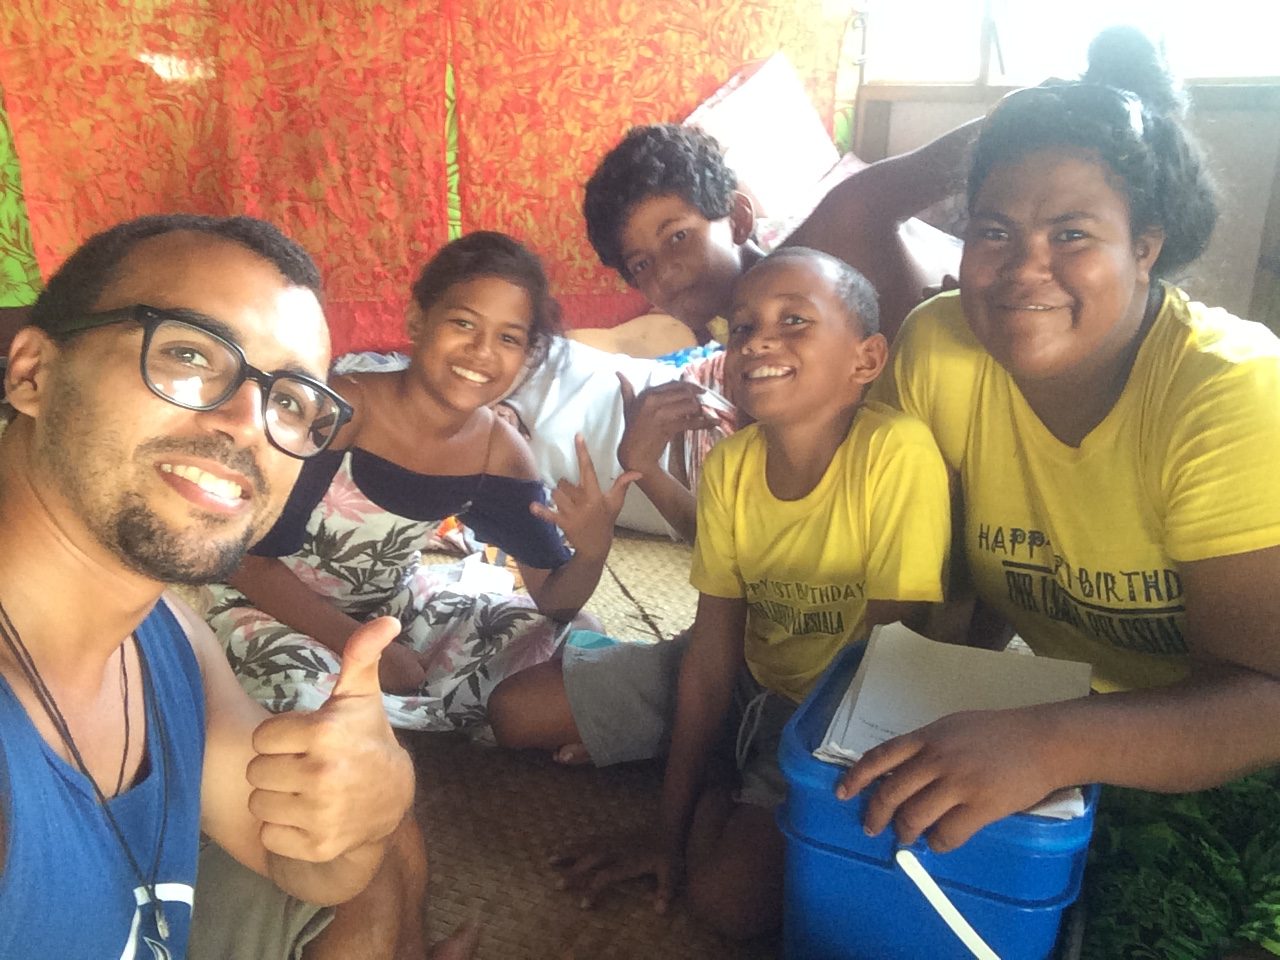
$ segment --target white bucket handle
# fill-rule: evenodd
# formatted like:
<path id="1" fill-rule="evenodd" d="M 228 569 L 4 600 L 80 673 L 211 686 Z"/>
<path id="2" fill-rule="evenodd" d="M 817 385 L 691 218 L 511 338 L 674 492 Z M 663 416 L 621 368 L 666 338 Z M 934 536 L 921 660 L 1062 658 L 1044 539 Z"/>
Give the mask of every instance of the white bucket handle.
<path id="1" fill-rule="evenodd" d="M 903 847 L 896 850 L 895 859 L 898 865 L 918 889 L 935 911 L 977 960 L 1001 960 L 967 921 L 910 849 Z"/>

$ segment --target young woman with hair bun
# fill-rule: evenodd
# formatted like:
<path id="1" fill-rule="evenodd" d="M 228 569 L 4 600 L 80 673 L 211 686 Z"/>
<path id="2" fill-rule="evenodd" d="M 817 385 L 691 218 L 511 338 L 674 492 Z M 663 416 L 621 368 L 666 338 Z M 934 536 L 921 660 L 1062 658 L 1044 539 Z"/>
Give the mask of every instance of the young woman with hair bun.
<path id="1" fill-rule="evenodd" d="M 918 307 L 905 323 L 879 396 L 926 421 L 958 480 L 963 499 L 963 559 L 986 622 L 1013 628 L 1038 654 L 1091 662 L 1096 696 L 1034 708 L 957 714 L 870 751 L 844 778 L 838 792 L 847 797 L 893 772 L 874 788 L 864 824 L 873 833 L 893 824 L 904 843 L 925 833 L 936 850 L 953 849 L 982 827 L 1063 787 L 1092 782 L 1105 784 L 1085 886 L 1086 958 L 1244 958 L 1280 953 L 1280 809 L 1275 768 L 1280 756 L 1280 343 L 1266 328 L 1197 302 L 1172 282 L 1207 246 L 1217 207 L 1201 155 L 1182 124 L 1182 102 L 1150 42 L 1134 30 L 1100 35 L 1083 81 L 1020 90 L 999 103 L 984 122 L 969 183 L 970 220 L 957 290 Z"/>

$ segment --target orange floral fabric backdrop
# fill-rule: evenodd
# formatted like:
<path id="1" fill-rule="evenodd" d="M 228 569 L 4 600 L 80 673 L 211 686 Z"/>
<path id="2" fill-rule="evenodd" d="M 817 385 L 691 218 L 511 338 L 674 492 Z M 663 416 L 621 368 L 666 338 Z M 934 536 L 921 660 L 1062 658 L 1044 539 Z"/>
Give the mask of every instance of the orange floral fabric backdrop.
<path id="1" fill-rule="evenodd" d="M 6 0 L 0 13 L 0 74 L 19 158 L 37 258 L 46 277 L 85 237 L 122 219 L 148 213 L 179 210 L 215 214 L 244 213 L 277 222 L 316 256 L 324 272 L 335 350 L 400 341 L 407 272 L 445 242 L 444 78 L 448 35 L 442 16 L 403 11 L 401 5 L 358 0 L 244 3 L 227 2 L 158 4 L 112 0 Z"/>
<path id="2" fill-rule="evenodd" d="M 46 277 L 85 237 L 120 220 L 150 212 L 244 213 L 275 221 L 312 251 L 324 271 L 335 352 L 401 345 L 403 306 L 416 269 L 447 239 L 445 71 L 452 62 L 457 90 L 459 188 L 463 229 L 501 229 L 522 238 L 544 256 L 571 323 L 596 326 L 634 315 L 641 305 L 616 277 L 597 265 L 580 218 L 581 186 L 602 154 L 634 123 L 681 119 L 743 64 L 785 49 L 828 120 L 841 33 L 847 13 L 828 0 L 670 0 L 662 5 L 612 2 L 448 0 L 426 10 L 383 0 L 269 0 L 248 4 L 219 0 L 161 5 L 151 0 L 7 0 L 0 8 L 0 68 L 37 258 Z"/>
<path id="3" fill-rule="evenodd" d="M 563 0 L 459 0 L 460 14 L 453 58 L 458 84 L 460 190 L 464 229 L 499 229 L 530 239 L 547 260 L 549 272 L 573 326 L 607 325 L 634 315 L 643 303 L 613 272 L 602 269 L 589 245 L 580 212 L 583 185 L 604 153 L 634 124 L 680 121 L 744 65 L 783 50 L 797 69 L 822 117 L 830 127 L 840 43 L 852 5 L 820 0 L 667 0 L 661 3 L 626 0 L 574 3 Z"/>

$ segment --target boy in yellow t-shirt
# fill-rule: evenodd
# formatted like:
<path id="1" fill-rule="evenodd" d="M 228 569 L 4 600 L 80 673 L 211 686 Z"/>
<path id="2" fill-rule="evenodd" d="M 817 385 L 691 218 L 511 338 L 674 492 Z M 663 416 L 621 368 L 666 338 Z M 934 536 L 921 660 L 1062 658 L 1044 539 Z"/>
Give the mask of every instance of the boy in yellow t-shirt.
<path id="1" fill-rule="evenodd" d="M 735 287 L 725 371 L 735 395 L 756 422 L 714 448 L 699 488 L 692 582 L 700 591 L 697 615 L 680 668 L 674 724 L 658 828 L 629 851 L 592 852 L 568 866 L 567 885 L 586 885 L 589 899 L 618 878 L 650 873 L 658 877 L 657 908 L 665 910 L 684 872 L 694 911 L 729 937 L 749 937 L 776 927 L 781 918 L 783 841 L 773 816 L 786 791 L 775 753 L 782 726 L 838 651 L 865 636 L 872 624 L 904 620 L 920 626 L 929 603 L 942 600 L 942 572 L 949 539 L 948 477 L 941 457 L 925 425 L 883 405 L 862 403 L 863 392 L 885 365 L 888 347 L 878 330 L 876 294 L 865 278 L 836 258 L 803 248 L 783 248 L 750 270 Z M 738 782 L 717 769 L 717 745 L 736 698 L 743 718 L 737 728 Z"/>

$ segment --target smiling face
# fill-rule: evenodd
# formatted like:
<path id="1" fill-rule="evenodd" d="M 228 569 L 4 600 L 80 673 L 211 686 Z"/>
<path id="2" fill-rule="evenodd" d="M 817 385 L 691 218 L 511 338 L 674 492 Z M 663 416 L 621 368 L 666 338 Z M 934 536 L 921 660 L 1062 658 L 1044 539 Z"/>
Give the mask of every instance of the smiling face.
<path id="1" fill-rule="evenodd" d="M 479 277 L 453 284 L 424 312 L 415 306 L 410 317 L 410 335 L 414 342 L 413 369 L 426 389 L 438 402 L 451 409 L 466 412 L 491 404 L 509 393 L 528 359 L 533 315 L 532 301 L 524 288 L 499 277 Z"/>
<path id="2" fill-rule="evenodd" d="M 143 382 L 138 365 L 144 332 L 137 323 L 125 322 L 81 333 L 60 346 L 49 369 L 34 417 L 36 482 L 55 492 L 90 534 L 131 568 L 157 581 L 194 583 L 226 577 L 235 568 L 248 545 L 264 535 L 279 514 L 302 463 L 276 450 L 265 439 L 259 386 L 248 381 L 224 405 L 213 411 L 191 411 L 155 396 Z M 244 350 L 250 363 L 268 371 L 290 369 L 323 379 L 329 356 L 327 329 L 318 300 L 310 290 L 289 285 L 273 264 L 234 242 L 200 233 L 173 232 L 139 242 L 125 258 L 93 309 L 97 312 L 140 303 L 205 317 Z"/>
<path id="3" fill-rule="evenodd" d="M 752 222 L 750 208 L 739 202 L 731 216 L 710 221 L 692 204 L 675 194 L 661 194 L 642 200 L 629 212 L 619 238 L 624 266 L 635 284 L 655 306 L 677 318 L 696 332 L 702 332 L 709 321 L 728 312 L 734 284 L 743 270 L 743 245 L 750 237 Z"/>
<path id="4" fill-rule="evenodd" d="M 801 255 L 774 256 L 746 273 L 734 291 L 725 364 L 726 386 L 734 400 L 756 420 L 766 424 L 815 421 L 844 411 L 859 401 L 866 384 L 875 378 L 884 362 L 885 341 L 879 334 L 864 338 L 860 323 L 837 293 L 838 278 L 835 267 L 825 260 Z"/>
<path id="5" fill-rule="evenodd" d="M 1126 197 L 1109 181 L 1107 168 L 1086 152 L 1046 149 L 992 170 L 975 197 L 960 270 L 961 296 L 968 322 L 979 341 L 1018 381 L 1050 381 L 1064 376 L 1077 384 L 1095 371 L 1110 371 L 1140 333 L 1150 280 L 1150 269 L 1160 251 L 1161 237 L 1157 230 L 1133 239 Z"/>

